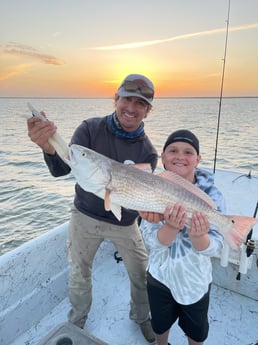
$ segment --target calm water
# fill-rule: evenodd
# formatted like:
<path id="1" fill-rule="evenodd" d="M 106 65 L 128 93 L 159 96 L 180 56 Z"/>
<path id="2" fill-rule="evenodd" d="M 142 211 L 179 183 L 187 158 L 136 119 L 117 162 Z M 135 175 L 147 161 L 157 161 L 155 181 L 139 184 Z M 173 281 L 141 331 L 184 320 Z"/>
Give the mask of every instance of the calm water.
<path id="1" fill-rule="evenodd" d="M 53 178 L 49 173 L 44 163 L 40 149 L 31 142 L 27 135 L 26 120 L 20 116 L 29 112 L 26 106 L 29 100 L 36 109 L 45 111 L 50 119 L 58 125 L 59 134 L 68 142 L 75 128 L 86 118 L 110 114 L 113 110 L 113 101 L 109 99 L 0 99 L 0 200 L 0 255 L 70 219 L 69 210 L 72 203 L 74 190 L 74 180 L 72 176 Z M 160 154 L 165 139 L 172 131 L 181 128 L 187 128 L 196 133 L 200 140 L 201 146 L 202 161 L 200 166 L 213 168 L 214 161 L 218 116 L 219 100 L 214 98 L 198 98 L 174 99 L 157 99 L 154 104 L 154 109 L 149 115 L 145 122 L 146 131 Z M 222 103 L 219 137 L 216 166 L 217 169 L 229 169 L 247 173 L 250 169 L 258 175 L 258 151 L 257 144 L 258 122 L 258 98 L 225 98 Z"/>

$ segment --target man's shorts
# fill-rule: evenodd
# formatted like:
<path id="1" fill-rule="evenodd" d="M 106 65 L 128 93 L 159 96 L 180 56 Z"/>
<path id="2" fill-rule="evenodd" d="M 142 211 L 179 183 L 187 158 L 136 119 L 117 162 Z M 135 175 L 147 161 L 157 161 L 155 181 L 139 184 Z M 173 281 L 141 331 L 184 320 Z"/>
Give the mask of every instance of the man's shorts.
<path id="1" fill-rule="evenodd" d="M 189 305 L 183 305 L 176 302 L 173 297 L 170 290 L 164 285 L 154 278 L 147 271 L 147 288 L 151 313 L 151 320 L 153 331 L 157 334 L 162 334 L 171 328 L 177 319 L 179 325 L 186 335 L 197 342 L 202 342 L 207 338 L 209 329 L 208 317 L 208 313 L 210 290 L 210 285 L 207 293 L 197 302 Z"/>

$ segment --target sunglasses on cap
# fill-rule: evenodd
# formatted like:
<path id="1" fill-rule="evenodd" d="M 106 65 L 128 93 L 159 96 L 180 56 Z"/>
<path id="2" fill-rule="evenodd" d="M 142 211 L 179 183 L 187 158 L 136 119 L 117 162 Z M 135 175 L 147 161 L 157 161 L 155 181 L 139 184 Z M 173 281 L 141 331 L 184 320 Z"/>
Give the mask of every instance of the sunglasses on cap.
<path id="1" fill-rule="evenodd" d="M 125 91 L 130 92 L 136 92 L 139 90 L 142 96 L 143 96 L 148 99 L 152 99 L 154 95 L 154 90 L 149 87 L 145 85 L 140 85 L 138 84 L 134 81 L 126 81 L 120 86 L 123 87 Z"/>

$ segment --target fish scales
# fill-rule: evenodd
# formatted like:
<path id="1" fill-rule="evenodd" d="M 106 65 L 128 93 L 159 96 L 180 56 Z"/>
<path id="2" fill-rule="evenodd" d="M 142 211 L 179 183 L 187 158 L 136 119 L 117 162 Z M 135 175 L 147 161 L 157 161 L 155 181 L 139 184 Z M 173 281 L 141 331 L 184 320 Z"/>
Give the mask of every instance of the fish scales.
<path id="1" fill-rule="evenodd" d="M 164 213 L 166 206 L 180 203 L 185 207 L 188 217 L 187 226 L 193 212 L 201 212 L 207 215 L 209 222 L 218 228 L 230 246 L 234 249 L 238 249 L 252 227 L 258 220 L 254 218 L 243 216 L 234 216 L 224 215 L 215 210 L 213 202 L 207 195 L 194 185 L 177 175 L 173 173 L 173 180 L 168 180 L 157 175 L 140 170 L 132 166 L 119 163 L 85 147 L 73 144 L 70 148 L 70 159 L 66 161 L 79 185 L 86 191 L 93 193 L 103 199 L 106 210 L 111 210 L 119 221 L 121 218 L 121 207 L 138 211 L 144 211 Z"/>
<path id="2" fill-rule="evenodd" d="M 107 171 L 110 175 L 109 182 L 105 185 L 102 186 L 110 191 L 110 200 L 112 204 L 116 204 L 126 208 L 141 211 L 145 211 L 163 213 L 168 205 L 172 206 L 176 203 L 182 203 L 185 207 L 189 219 L 194 211 L 203 212 L 208 216 L 211 223 L 215 224 L 219 222 L 221 226 L 231 222 L 225 216 L 222 222 L 221 214 L 219 214 L 208 206 L 206 202 L 192 194 L 188 190 L 184 189 L 157 175 L 147 173 L 139 169 L 129 165 L 124 165 L 111 160 L 109 158 L 102 156 L 100 165 L 94 154 L 92 158 L 89 154 L 87 159 L 92 159 L 98 167 L 98 172 L 102 171 L 103 176 L 106 176 L 105 181 L 107 181 Z M 94 175 L 94 179 L 97 179 L 96 175 Z"/>
<path id="3" fill-rule="evenodd" d="M 231 225 L 230 219 L 229 219 L 208 206 L 204 201 L 188 191 L 177 186 L 159 176 L 146 173 L 136 168 L 132 167 L 118 165 L 114 163 L 112 170 L 112 177 L 110 183 L 107 187 L 111 190 L 110 198 L 112 203 L 120 205 L 126 208 L 141 211 L 147 211 L 151 212 L 164 213 L 165 209 L 168 205 L 172 206 L 176 203 L 180 203 L 184 205 L 186 211 L 190 220 L 193 212 L 198 211 L 206 214 L 211 224 L 212 224 L 220 228 L 224 227 L 226 228 Z"/>
<path id="4" fill-rule="evenodd" d="M 110 196 L 111 202 L 122 206 L 126 208 L 141 211 L 149 211 L 163 213 L 168 205 L 173 205 L 176 203 L 183 202 L 187 212 L 191 215 L 197 208 L 201 211 L 207 213 L 210 211 L 206 203 L 188 191 L 177 186 L 157 175 L 146 173 L 134 167 L 126 166 L 112 162 L 112 173 L 111 179 L 107 187 L 111 192 Z"/>

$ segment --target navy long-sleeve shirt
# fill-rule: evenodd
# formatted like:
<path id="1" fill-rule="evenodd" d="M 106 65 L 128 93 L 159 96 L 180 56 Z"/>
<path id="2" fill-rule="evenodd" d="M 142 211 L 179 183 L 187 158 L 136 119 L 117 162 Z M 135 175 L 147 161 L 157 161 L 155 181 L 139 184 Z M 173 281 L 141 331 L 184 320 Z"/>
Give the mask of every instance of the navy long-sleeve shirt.
<path id="1" fill-rule="evenodd" d="M 136 163 L 150 163 L 153 171 L 156 168 L 158 156 L 156 151 L 144 131 L 138 136 L 134 138 L 119 137 L 112 129 L 108 120 L 109 116 L 93 118 L 83 121 L 79 127 L 75 130 L 71 140 L 71 144 L 76 144 L 87 147 L 112 159 L 122 163 L 129 161 Z M 104 206 L 104 201 L 100 198 L 91 193 L 84 191 L 76 182 L 75 189 L 74 205 L 79 211 L 93 218 L 110 223 L 125 226 L 133 224 L 138 215 L 137 211 L 122 209 L 122 216 L 121 221 L 118 221 L 111 211 L 105 211 Z M 71 169 L 57 154 L 53 155 L 44 154 L 45 161 L 52 175 L 56 177 L 65 175 L 70 173 Z"/>

